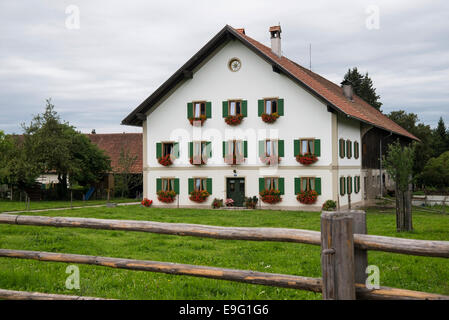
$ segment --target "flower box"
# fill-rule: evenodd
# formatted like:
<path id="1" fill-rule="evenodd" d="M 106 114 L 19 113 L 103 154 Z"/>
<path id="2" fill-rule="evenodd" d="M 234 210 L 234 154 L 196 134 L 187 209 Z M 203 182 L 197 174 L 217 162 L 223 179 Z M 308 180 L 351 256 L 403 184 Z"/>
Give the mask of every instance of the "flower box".
<path id="1" fill-rule="evenodd" d="M 191 165 L 203 165 L 207 163 L 207 159 L 203 159 L 205 158 L 202 156 L 193 156 L 195 157 L 190 157 L 190 161 L 189 159 Z"/>
<path id="2" fill-rule="evenodd" d="M 208 118 L 204 115 L 199 116 L 201 117 L 195 117 L 189 118 L 189 121 L 192 126 L 196 125 L 197 127 L 197 124 L 201 124 L 199 125 L 202 126 L 206 120 Z"/>
<path id="3" fill-rule="evenodd" d="M 231 165 L 235 165 L 244 163 L 245 159 L 243 155 L 235 156 L 236 155 L 232 156 L 225 156 L 224 161 L 226 164 Z"/>
<path id="4" fill-rule="evenodd" d="M 169 166 L 173 164 L 173 162 L 171 158 L 171 155 L 168 155 L 164 156 L 158 158 L 158 163 L 164 166 Z"/>
<path id="5" fill-rule="evenodd" d="M 200 191 L 193 191 L 190 193 L 189 200 L 199 203 L 205 202 L 209 195 L 210 195 L 208 191 L 204 190 Z"/>
<path id="6" fill-rule="evenodd" d="M 159 191 L 157 192 L 158 198 L 158 200 L 165 203 L 171 203 L 175 201 L 176 195 L 175 191 Z"/>
<path id="7" fill-rule="evenodd" d="M 270 114 L 264 113 L 262 115 L 262 120 L 267 123 L 273 123 L 280 117 L 278 113 L 276 112 Z"/>
<path id="8" fill-rule="evenodd" d="M 318 161 L 318 159 L 316 155 L 308 153 L 307 153 L 303 155 L 300 154 L 296 156 L 296 161 L 304 165 L 309 165 L 314 163 Z"/>
<path id="9" fill-rule="evenodd" d="M 281 162 L 281 157 L 277 156 L 268 156 L 264 157 L 260 157 L 260 161 L 265 164 L 268 165 L 273 165 L 277 164 Z"/>
<path id="10" fill-rule="evenodd" d="M 260 192 L 261 200 L 266 203 L 273 204 L 275 204 L 281 202 L 282 200 L 279 190 L 269 189 L 271 190 L 265 190 Z"/>
<path id="11" fill-rule="evenodd" d="M 318 195 L 318 193 L 314 190 L 307 190 L 309 191 L 304 191 L 300 193 L 298 193 L 297 198 L 297 199 L 300 203 L 307 204 L 313 204 L 317 201 Z"/>
<path id="12" fill-rule="evenodd" d="M 243 115 L 230 115 L 225 118 L 225 122 L 229 125 L 237 125 L 241 123 L 243 119 Z"/>

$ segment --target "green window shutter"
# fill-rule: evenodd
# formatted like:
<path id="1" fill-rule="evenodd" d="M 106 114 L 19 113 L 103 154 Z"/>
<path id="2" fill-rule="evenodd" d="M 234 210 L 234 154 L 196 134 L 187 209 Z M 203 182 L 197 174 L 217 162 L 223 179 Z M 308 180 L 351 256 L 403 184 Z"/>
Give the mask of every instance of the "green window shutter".
<path id="1" fill-rule="evenodd" d="M 259 178 L 259 192 L 261 192 L 265 190 L 265 179 L 263 178 Z"/>
<path id="2" fill-rule="evenodd" d="M 340 177 L 340 195 L 344 195 L 346 191 L 346 181 L 345 177 Z"/>
<path id="3" fill-rule="evenodd" d="M 349 159 L 351 158 L 352 146 L 352 142 L 348 140 L 346 142 L 346 148 L 347 158 Z"/>
<path id="4" fill-rule="evenodd" d="M 173 147 L 174 149 L 174 156 L 175 158 L 179 158 L 179 143 L 177 142 L 175 142 Z"/>
<path id="5" fill-rule="evenodd" d="M 260 100 L 258 100 L 258 116 L 261 117 L 264 112 L 264 100 L 262 99 Z"/>
<path id="6" fill-rule="evenodd" d="M 279 157 L 284 157 L 284 140 L 278 140 L 278 153 Z"/>
<path id="7" fill-rule="evenodd" d="M 315 155 L 315 156 L 319 157 L 321 154 L 321 152 L 320 139 L 315 139 L 314 143 Z"/>
<path id="8" fill-rule="evenodd" d="M 278 178 L 279 184 L 279 190 L 281 195 L 284 195 L 285 190 L 284 185 L 284 178 Z"/>
<path id="9" fill-rule="evenodd" d="M 187 103 L 187 118 L 193 118 L 193 104 L 194 103 L 191 102 Z"/>
<path id="10" fill-rule="evenodd" d="M 189 195 L 193 190 L 194 192 L 194 179 L 192 178 L 188 178 L 188 191 Z"/>
<path id="11" fill-rule="evenodd" d="M 243 117 L 247 117 L 247 100 L 243 100 L 242 103 L 242 113 Z"/>
<path id="12" fill-rule="evenodd" d="M 352 194 L 353 188 L 353 177 L 351 177 L 349 178 L 350 182 L 350 190 Z"/>
<path id="13" fill-rule="evenodd" d="M 278 99 L 278 113 L 280 116 L 284 116 L 284 99 Z"/>
<path id="14" fill-rule="evenodd" d="M 189 157 L 193 157 L 193 142 L 189 142 Z"/>
<path id="15" fill-rule="evenodd" d="M 160 178 L 157 178 L 156 181 L 156 190 L 157 192 L 162 190 L 162 182 Z"/>
<path id="16" fill-rule="evenodd" d="M 223 158 L 225 158 L 227 154 L 228 149 L 227 144 L 226 140 L 225 142 L 224 140 L 222 143 L 222 150 Z"/>
<path id="17" fill-rule="evenodd" d="M 211 118 L 211 102 L 206 102 L 206 118 Z"/>
<path id="18" fill-rule="evenodd" d="M 294 142 L 294 156 L 296 156 L 300 154 L 300 141 L 299 139 L 295 139 Z"/>
<path id="19" fill-rule="evenodd" d="M 301 178 L 296 178 L 294 179 L 295 189 L 295 195 L 301 192 Z"/>
<path id="20" fill-rule="evenodd" d="M 223 101 L 222 104 L 222 108 L 223 118 L 226 118 L 228 115 L 228 101 Z"/>
<path id="21" fill-rule="evenodd" d="M 211 142 L 206 142 L 206 152 L 208 156 L 208 158 L 211 158 L 212 156 L 212 146 Z"/>
<path id="22" fill-rule="evenodd" d="M 160 158 L 162 155 L 162 144 L 160 143 L 156 143 L 156 158 Z"/>
<path id="23" fill-rule="evenodd" d="M 179 178 L 175 178 L 174 181 L 174 190 L 176 194 L 179 194 Z"/>
<path id="24" fill-rule="evenodd" d="M 260 140 L 259 143 L 259 157 L 261 157 L 265 156 L 265 142 L 264 140 Z"/>
<path id="25" fill-rule="evenodd" d="M 319 194 L 317 195 L 321 195 L 321 178 L 315 178 L 315 191 Z"/>
<path id="26" fill-rule="evenodd" d="M 345 140 L 341 139 L 339 141 L 339 146 L 340 158 L 344 158 L 345 156 Z"/>
<path id="27" fill-rule="evenodd" d="M 207 178 L 206 184 L 207 190 L 211 196 L 212 194 L 212 178 Z"/>
<path id="28" fill-rule="evenodd" d="M 248 156 L 248 145 L 247 141 L 243 141 L 244 155 L 245 158 L 249 157 Z"/>

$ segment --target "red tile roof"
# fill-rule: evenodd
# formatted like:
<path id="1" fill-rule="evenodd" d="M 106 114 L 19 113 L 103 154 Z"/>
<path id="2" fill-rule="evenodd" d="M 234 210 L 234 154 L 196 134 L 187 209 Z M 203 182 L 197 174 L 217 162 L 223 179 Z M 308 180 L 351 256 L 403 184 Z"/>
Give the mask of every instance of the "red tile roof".
<path id="1" fill-rule="evenodd" d="M 110 157 L 112 170 L 117 172 L 119 169 L 119 159 L 122 148 L 126 151 L 128 149 L 131 155 L 137 155 L 137 159 L 131 169 L 131 173 L 142 173 L 143 169 L 142 167 L 143 161 L 143 144 L 142 133 L 116 133 L 114 134 L 87 134 L 88 138 L 101 149 Z"/>
<path id="2" fill-rule="evenodd" d="M 353 101 L 349 101 L 344 95 L 340 86 L 305 68 L 283 56 L 279 57 L 272 52 L 270 48 L 251 38 L 244 34 L 237 32 L 236 35 L 253 46 L 261 53 L 269 58 L 285 69 L 289 73 L 298 80 L 303 83 L 346 114 L 357 119 L 381 128 L 412 139 L 419 140 L 413 135 L 359 97 L 355 95 Z"/>

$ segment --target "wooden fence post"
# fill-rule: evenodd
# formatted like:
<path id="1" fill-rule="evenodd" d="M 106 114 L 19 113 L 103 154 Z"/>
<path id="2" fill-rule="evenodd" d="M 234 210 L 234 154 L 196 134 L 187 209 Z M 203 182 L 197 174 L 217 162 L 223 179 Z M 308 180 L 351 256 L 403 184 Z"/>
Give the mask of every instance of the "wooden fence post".
<path id="1" fill-rule="evenodd" d="M 354 258 L 353 227 L 353 218 L 345 212 L 327 212 L 323 211 L 321 215 L 321 252 L 322 284 L 322 292 L 324 300 L 353 300 L 356 298 L 355 283 Z"/>
<path id="2" fill-rule="evenodd" d="M 355 283 L 365 284 L 366 280 L 366 269 L 368 265 L 368 258 L 367 253 L 368 251 L 363 249 L 355 248 L 354 251 Z M 366 215 L 365 211 L 361 210 L 352 210 L 350 212 L 353 219 L 353 234 L 367 234 Z"/>

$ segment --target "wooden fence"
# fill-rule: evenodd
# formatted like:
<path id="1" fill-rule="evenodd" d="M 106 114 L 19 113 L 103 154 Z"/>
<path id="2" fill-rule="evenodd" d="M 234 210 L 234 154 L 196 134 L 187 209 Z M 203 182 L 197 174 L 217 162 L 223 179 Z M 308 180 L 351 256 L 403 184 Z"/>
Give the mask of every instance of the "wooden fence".
<path id="1" fill-rule="evenodd" d="M 227 227 L 191 224 L 144 221 L 59 217 L 31 216 L 0 214 L 0 224 L 43 226 L 84 228 L 110 230 L 133 231 L 184 236 L 190 236 L 223 239 L 261 241 L 294 242 L 321 246 L 322 278 L 317 278 L 212 267 L 154 261 L 127 259 L 71 254 L 20 250 L 0 249 L 0 257 L 96 265 L 107 267 L 201 277 L 263 285 L 322 292 L 324 299 L 443 299 L 448 300 L 449 296 L 387 287 L 376 289 L 368 289 L 365 285 L 367 261 L 367 250 L 373 250 L 423 256 L 449 258 L 449 241 L 428 241 L 369 235 L 366 234 L 366 216 L 364 211 L 352 210 L 343 212 L 322 212 L 321 217 L 321 232 L 297 229 L 277 228 Z M 13 291 L 0 289 L 0 299 L 65 299 L 96 299 L 87 297 L 66 296 Z"/>

